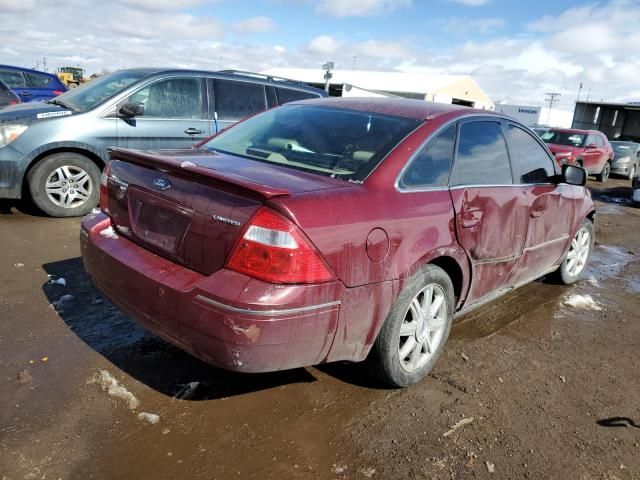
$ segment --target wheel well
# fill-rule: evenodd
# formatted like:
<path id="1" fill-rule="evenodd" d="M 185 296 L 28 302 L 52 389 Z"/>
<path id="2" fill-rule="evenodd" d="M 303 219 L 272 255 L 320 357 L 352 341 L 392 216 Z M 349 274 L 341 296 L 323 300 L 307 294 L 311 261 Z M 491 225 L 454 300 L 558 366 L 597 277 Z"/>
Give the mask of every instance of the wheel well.
<path id="1" fill-rule="evenodd" d="M 451 257 L 441 256 L 443 257 L 438 257 L 430 261 L 429 263 L 437 266 L 443 269 L 449 276 L 453 285 L 456 305 L 460 299 L 463 283 L 463 272 L 457 261 Z"/>
<path id="2" fill-rule="evenodd" d="M 96 154 L 87 150 L 80 148 L 66 147 L 62 147 L 45 151 L 34 158 L 29 165 L 23 177 L 22 190 L 23 195 L 28 192 L 27 179 L 29 173 L 37 163 L 48 156 L 60 153 L 74 153 L 85 156 L 95 163 L 101 171 L 104 168 L 105 164 L 104 160 Z"/>
<path id="3" fill-rule="evenodd" d="M 597 211 L 593 210 L 587 214 L 586 218 L 590 220 L 593 224 L 595 222 L 595 218 L 596 212 Z"/>

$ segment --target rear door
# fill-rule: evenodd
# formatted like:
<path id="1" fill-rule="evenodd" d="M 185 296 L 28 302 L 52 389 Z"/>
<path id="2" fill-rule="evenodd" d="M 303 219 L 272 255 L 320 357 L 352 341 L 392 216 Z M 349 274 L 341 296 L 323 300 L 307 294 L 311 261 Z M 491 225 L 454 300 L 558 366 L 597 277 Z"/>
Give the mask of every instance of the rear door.
<path id="1" fill-rule="evenodd" d="M 189 148 L 210 135 L 209 121 L 207 111 L 207 91 L 204 77 L 188 76 L 177 76 L 155 80 L 142 87 L 119 104 L 120 105 L 126 101 L 135 101 L 144 104 L 144 114 L 133 119 L 117 118 L 118 146 L 126 148 L 147 149 L 168 148 L 172 149 Z"/>
<path id="2" fill-rule="evenodd" d="M 244 118 L 266 110 L 267 108 L 267 95 L 265 85 L 256 82 L 215 78 L 211 78 L 209 91 L 213 93 L 210 99 L 210 109 L 211 115 L 215 120 L 216 131 L 222 130 Z"/>
<path id="3" fill-rule="evenodd" d="M 528 223 L 522 258 L 509 283 L 515 285 L 540 276 L 548 272 L 557 262 L 563 254 L 569 239 L 568 227 L 573 224 L 575 205 L 573 187 L 555 182 L 556 168 L 552 159 L 537 138 L 520 126 L 508 123 L 505 130 L 515 181 L 519 185 L 518 208 L 529 211 L 527 222 Z"/>
<path id="4" fill-rule="evenodd" d="M 525 241 L 529 211 L 519 200 L 522 186 L 514 184 L 501 119 L 473 119 L 461 121 L 455 161 L 450 183 L 450 190 L 456 214 L 456 230 L 459 242 L 470 258 L 473 275 L 469 293 L 466 301 L 468 304 L 481 299 L 508 285 L 514 269 L 518 264 Z"/>
<path id="5" fill-rule="evenodd" d="M 48 99 L 58 95 L 64 92 L 56 80 L 51 75 L 24 72 L 28 85 L 26 90 L 30 93 L 31 101 L 40 101 Z"/>
<path id="6" fill-rule="evenodd" d="M 600 173 L 602 164 L 601 160 L 602 156 L 602 147 L 598 147 L 598 142 L 597 135 L 589 134 L 586 139 L 583 157 L 583 166 L 590 173 Z"/>

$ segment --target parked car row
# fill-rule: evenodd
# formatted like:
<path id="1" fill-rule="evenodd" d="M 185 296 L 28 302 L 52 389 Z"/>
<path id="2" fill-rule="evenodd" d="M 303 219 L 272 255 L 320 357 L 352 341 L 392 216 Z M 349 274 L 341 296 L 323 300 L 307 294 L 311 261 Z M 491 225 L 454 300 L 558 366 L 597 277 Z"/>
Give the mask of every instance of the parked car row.
<path id="1" fill-rule="evenodd" d="M 291 101 L 326 96 L 324 91 L 287 80 L 238 72 L 211 72 L 182 70 L 130 69 L 107 75 L 44 102 L 26 103 L 5 108 L 0 113 L 0 198 L 21 198 L 28 194 L 40 209 L 52 216 L 75 216 L 87 214 L 97 203 L 100 172 L 109 159 L 108 147 L 144 149 L 165 148 L 188 148 L 248 116 Z"/>

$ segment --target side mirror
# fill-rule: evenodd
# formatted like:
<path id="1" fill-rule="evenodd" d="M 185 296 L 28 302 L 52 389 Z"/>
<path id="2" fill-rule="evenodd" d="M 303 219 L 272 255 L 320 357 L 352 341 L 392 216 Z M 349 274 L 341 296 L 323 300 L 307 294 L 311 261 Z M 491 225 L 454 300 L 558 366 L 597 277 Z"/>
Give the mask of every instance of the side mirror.
<path id="1" fill-rule="evenodd" d="M 118 113 L 122 116 L 128 118 L 133 118 L 139 116 L 143 116 L 145 107 L 143 103 L 135 101 L 128 101 L 122 105 L 119 109 Z"/>
<path id="2" fill-rule="evenodd" d="M 597 148 L 597 145 L 592 143 L 593 144 L 588 144 L 586 147 L 586 149 L 593 149 Z"/>
<path id="3" fill-rule="evenodd" d="M 571 185 L 585 186 L 587 179 L 587 174 L 586 170 L 580 167 L 573 165 L 563 165 L 562 170 L 562 178 L 564 182 Z"/>

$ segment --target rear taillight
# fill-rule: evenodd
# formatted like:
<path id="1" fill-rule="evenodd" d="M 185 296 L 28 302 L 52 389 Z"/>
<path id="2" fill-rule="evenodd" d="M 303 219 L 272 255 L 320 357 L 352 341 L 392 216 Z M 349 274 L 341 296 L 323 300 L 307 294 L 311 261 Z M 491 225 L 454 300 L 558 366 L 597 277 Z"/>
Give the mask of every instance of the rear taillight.
<path id="1" fill-rule="evenodd" d="M 57 96 L 62 94 L 63 93 L 65 92 L 59 90 L 55 90 L 51 92 L 53 93 L 53 95 Z"/>
<path id="2" fill-rule="evenodd" d="M 242 236 L 232 251 L 226 264 L 226 268 L 272 283 L 284 284 L 317 283 L 332 280 L 334 277 L 316 249 L 297 226 L 287 219 L 268 208 L 261 208 L 250 221 Z"/>
<path id="3" fill-rule="evenodd" d="M 9 103 L 9 105 L 15 105 L 19 103 L 17 100 L 10 100 Z"/>
<path id="4" fill-rule="evenodd" d="M 100 208 L 104 213 L 108 213 L 108 179 L 110 173 L 111 165 L 110 161 L 105 167 L 101 175 L 100 184 Z"/>

